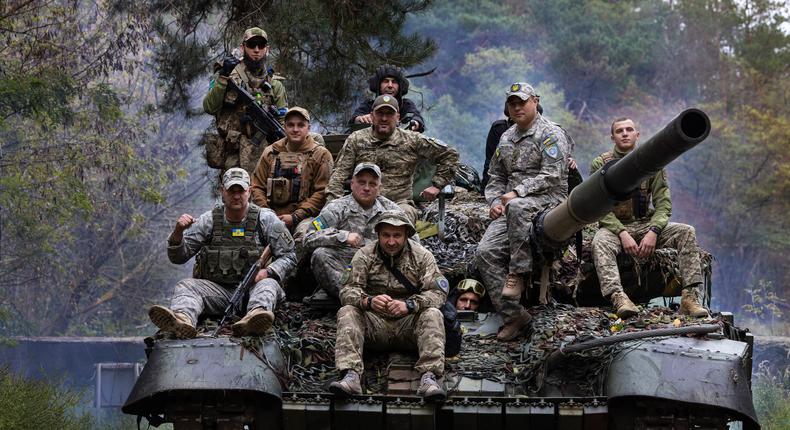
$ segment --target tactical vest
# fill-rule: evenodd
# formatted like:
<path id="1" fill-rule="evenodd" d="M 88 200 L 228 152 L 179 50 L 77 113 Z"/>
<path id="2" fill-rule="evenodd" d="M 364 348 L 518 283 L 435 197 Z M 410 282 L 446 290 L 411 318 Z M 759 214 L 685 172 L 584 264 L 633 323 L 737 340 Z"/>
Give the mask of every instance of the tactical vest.
<path id="1" fill-rule="evenodd" d="M 300 201 L 303 193 L 302 181 L 309 178 L 303 178 L 305 164 L 313 152 L 280 152 L 274 149 L 271 153 L 272 159 L 270 163 L 270 170 L 267 181 L 267 198 L 271 206 L 282 206 Z"/>
<path id="2" fill-rule="evenodd" d="M 237 135 L 240 134 L 248 138 L 252 138 L 256 131 L 252 124 L 244 120 L 246 107 L 241 103 L 237 103 L 238 92 L 228 89 L 225 93 L 224 104 L 216 119 L 217 128 L 221 136 L 229 139 L 231 144 L 238 142 L 232 142 L 238 139 Z M 267 74 L 261 77 L 257 77 L 247 70 L 244 63 L 240 63 L 231 74 L 231 80 L 235 74 L 239 78 L 238 86 L 249 92 L 261 106 L 267 107 L 274 104 L 274 96 L 272 88 L 272 77 Z"/>
<path id="3" fill-rule="evenodd" d="M 212 211 L 212 230 L 209 243 L 204 246 L 198 253 L 193 271 L 193 277 L 212 281 L 221 284 L 235 284 L 241 281 L 248 270 L 260 256 L 264 247 L 256 244 L 255 239 L 255 230 L 257 226 L 260 210 L 258 206 L 250 205 L 246 219 L 240 222 L 230 222 L 225 220 L 223 206 L 217 206 Z"/>
<path id="4" fill-rule="evenodd" d="M 649 185 L 649 178 L 640 184 L 639 188 L 633 191 L 627 200 L 617 203 L 612 211 L 620 221 L 630 221 L 643 218 L 647 216 L 652 194 Z M 612 151 L 607 151 L 601 155 L 604 165 L 614 159 L 614 155 Z"/>

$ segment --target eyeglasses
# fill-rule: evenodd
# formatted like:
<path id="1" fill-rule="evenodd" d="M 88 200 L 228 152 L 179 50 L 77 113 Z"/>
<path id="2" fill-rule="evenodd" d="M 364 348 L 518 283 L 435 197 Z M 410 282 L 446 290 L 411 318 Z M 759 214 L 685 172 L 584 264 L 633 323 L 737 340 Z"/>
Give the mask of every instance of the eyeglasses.
<path id="1" fill-rule="evenodd" d="M 464 279 L 457 284 L 456 288 L 460 291 L 466 292 L 471 291 L 481 297 L 485 295 L 486 291 L 482 283 L 474 279 Z"/>
<path id="2" fill-rule="evenodd" d="M 268 43 L 264 40 L 253 40 L 245 42 L 245 46 L 248 48 L 253 49 L 258 48 L 262 49 L 266 47 Z"/>

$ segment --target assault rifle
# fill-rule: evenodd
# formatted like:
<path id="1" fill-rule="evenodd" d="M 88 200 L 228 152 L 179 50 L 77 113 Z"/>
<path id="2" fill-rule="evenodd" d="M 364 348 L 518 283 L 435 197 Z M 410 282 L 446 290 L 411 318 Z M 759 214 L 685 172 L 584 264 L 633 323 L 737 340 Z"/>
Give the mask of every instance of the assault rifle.
<path id="1" fill-rule="evenodd" d="M 212 336 L 216 338 L 222 326 L 231 318 L 242 313 L 244 301 L 248 294 L 250 289 L 255 285 L 255 278 L 257 274 L 261 269 L 266 267 L 266 262 L 271 258 L 272 254 L 270 246 L 266 246 L 263 251 L 260 257 L 248 271 L 243 279 L 237 287 L 228 305 L 225 310 L 222 318 L 219 322 L 217 327 Z M 260 232 L 256 229 L 256 234 Z"/>
<path id="2" fill-rule="evenodd" d="M 276 141 L 285 137 L 285 131 L 273 114 L 269 111 L 268 107 L 262 107 L 250 93 L 236 84 L 232 79 L 228 79 L 228 90 L 235 90 L 238 95 L 237 102 L 240 102 L 246 106 L 245 114 L 242 118 L 240 122 L 245 123 L 249 122 L 256 130 L 251 140 L 255 146 L 259 146 L 264 138 L 270 142 Z"/>

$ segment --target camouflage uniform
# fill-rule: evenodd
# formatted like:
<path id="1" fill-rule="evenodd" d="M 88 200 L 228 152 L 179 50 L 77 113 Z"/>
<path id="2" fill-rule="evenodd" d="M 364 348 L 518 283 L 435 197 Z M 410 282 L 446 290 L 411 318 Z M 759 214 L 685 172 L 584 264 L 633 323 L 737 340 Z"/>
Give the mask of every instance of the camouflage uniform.
<path id="1" fill-rule="evenodd" d="M 352 261 L 351 274 L 339 293 L 343 306 L 338 313 L 337 336 L 335 352 L 337 370 L 353 369 L 361 375 L 363 371 L 362 351 L 364 347 L 380 350 L 407 349 L 417 349 L 420 356 L 414 368 L 421 373 L 430 371 L 440 377 L 444 371 L 444 353 L 445 333 L 442 313 L 439 309 L 446 299 L 448 283 L 438 269 L 432 254 L 418 243 L 408 239 L 400 255 L 394 258 L 393 264 L 420 290 L 420 294 L 410 295 L 408 291 L 390 272 L 384 265 L 382 258 L 393 258 L 384 255 L 378 248 L 378 242 L 370 243 L 357 252 Z M 413 299 L 416 308 L 412 313 L 400 318 L 385 316 L 360 307 L 362 298 L 385 294 L 397 300 Z"/>
<path id="2" fill-rule="evenodd" d="M 271 210 L 250 204 L 249 213 L 258 212 L 257 222 L 261 225 L 265 243 L 261 243 L 259 238 L 254 233 L 255 219 L 248 219 L 241 223 L 241 233 L 252 235 L 256 246 L 250 249 L 240 239 L 240 245 L 250 257 L 233 260 L 229 267 L 222 267 L 224 274 L 217 274 L 219 282 L 207 279 L 190 278 L 182 280 L 176 284 L 170 308 L 173 312 L 187 314 L 194 325 L 201 314 L 216 315 L 224 311 L 238 283 L 266 245 L 270 245 L 272 253 L 272 263 L 267 267 L 274 275 L 257 282 L 249 294 L 248 310 L 259 306 L 272 311 L 285 294 L 276 279 L 284 279 L 295 265 L 294 244 L 290 234 L 285 226 Z M 225 220 L 223 206 L 219 205 L 214 210 L 203 213 L 194 224 L 186 230 L 181 243 L 173 244 L 169 239 L 167 251 L 169 260 L 176 264 L 184 264 L 215 240 L 218 234 L 236 235 L 238 228 L 226 228 L 234 225 Z M 203 269 L 196 267 L 196 275 L 203 276 Z M 222 223 L 218 230 L 214 228 L 216 219 Z"/>
<path id="3" fill-rule="evenodd" d="M 616 260 L 616 256 L 622 249 L 619 233 L 626 230 L 638 244 L 649 230 L 653 228 L 660 231 L 656 241 L 656 248 L 675 248 L 678 252 L 678 260 L 684 287 L 702 284 L 702 278 L 699 254 L 694 227 L 685 224 L 669 222 L 672 209 L 671 199 L 667 181 L 666 171 L 662 170 L 652 177 L 643 182 L 629 199 L 616 205 L 613 211 L 599 221 L 600 228 L 596 233 L 592 242 L 592 253 L 602 293 L 605 297 L 617 292 L 623 292 Z M 603 154 L 594 159 L 591 166 L 591 174 L 597 171 L 609 160 L 621 158 L 626 155 L 615 150 Z"/>
<path id="4" fill-rule="evenodd" d="M 332 296 L 339 297 L 339 288 L 341 284 L 341 278 L 350 266 L 352 258 L 359 248 L 352 247 L 346 243 L 349 233 L 354 232 L 359 234 L 367 241 L 374 242 L 377 238 L 374 226 L 377 216 L 386 210 L 401 210 L 396 204 L 387 198 L 379 196 L 373 206 L 367 210 L 361 207 L 351 194 L 335 200 L 325 206 L 311 225 L 303 241 L 303 247 L 306 252 L 314 251 L 311 258 L 311 266 L 319 286 Z"/>
<path id="5" fill-rule="evenodd" d="M 287 152 L 285 137 L 265 149 L 252 176 L 251 191 L 251 200 L 258 206 L 271 208 L 278 215 L 293 215 L 295 223 L 293 230 L 297 245 L 309 228 L 312 218 L 319 214 L 326 201 L 325 190 L 333 164 L 331 153 L 323 146 L 317 145 L 311 136 L 307 136 L 306 141 L 299 152 Z"/>
<path id="6" fill-rule="evenodd" d="M 459 155 L 457 150 L 436 139 L 426 137 L 419 133 L 395 128 L 392 135 L 382 140 L 373 136 L 373 127 L 351 133 L 340 152 L 336 165 L 326 189 L 327 199 L 330 201 L 343 196 L 343 183 L 351 174 L 356 165 L 361 162 L 377 163 L 383 173 L 381 191 L 381 195 L 397 203 L 409 216 L 413 224 L 420 214 L 412 200 L 413 188 L 413 173 L 418 162 L 424 158 L 436 162 L 436 173 L 431 181 L 433 185 L 440 189 L 453 181 L 458 165 Z"/>
<path id="7" fill-rule="evenodd" d="M 542 210 L 556 206 L 567 196 L 567 159 L 570 155 L 570 146 L 563 129 L 538 114 L 531 127 L 527 131 L 519 130 L 515 124 L 505 132 L 491 161 L 489 172 L 490 178 L 485 190 L 485 197 L 492 207 L 500 202 L 500 196 L 514 190 L 519 196 L 507 202 L 507 213 L 491 222 L 479 244 L 476 253 L 476 264 L 495 308 L 507 320 L 514 317 L 522 309 L 517 302 L 503 298 L 502 291 L 507 273 L 526 275 L 532 271 L 532 256 L 529 241 L 533 216 Z"/>
<path id="8" fill-rule="evenodd" d="M 265 66 L 255 73 L 242 62 L 235 67 L 228 77 L 217 75 L 212 81 L 208 92 L 203 101 L 203 107 L 206 113 L 214 115 L 219 137 L 219 141 L 207 141 L 207 160 L 210 167 L 226 170 L 233 167 L 242 167 L 252 176 L 258 161 L 266 145 L 265 137 L 259 145 L 254 145 L 252 139 L 256 132 L 255 128 L 249 123 L 244 124 L 240 121 L 245 114 L 245 104 L 236 103 L 238 95 L 235 91 L 227 91 L 227 80 L 231 79 L 240 87 L 252 94 L 263 107 L 274 106 L 280 111 L 287 106 L 285 89 L 282 83 L 267 73 Z"/>

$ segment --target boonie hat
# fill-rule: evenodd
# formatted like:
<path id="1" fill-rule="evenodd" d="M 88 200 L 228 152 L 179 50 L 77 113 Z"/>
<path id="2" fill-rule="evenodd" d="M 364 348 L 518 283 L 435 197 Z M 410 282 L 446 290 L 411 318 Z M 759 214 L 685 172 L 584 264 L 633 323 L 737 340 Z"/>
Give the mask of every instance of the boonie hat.
<path id="1" fill-rule="evenodd" d="M 301 116 L 308 122 L 310 122 L 310 116 L 307 110 L 301 107 L 296 106 L 288 109 L 284 117 L 285 118 L 292 114 L 297 114 Z"/>
<path id="2" fill-rule="evenodd" d="M 245 30 L 243 38 L 243 43 L 255 37 L 261 37 L 268 42 L 268 37 L 265 31 L 258 27 L 253 27 Z"/>
<path id="3" fill-rule="evenodd" d="M 363 162 L 358 164 L 355 168 L 353 172 L 353 176 L 355 176 L 361 172 L 367 170 L 372 171 L 377 177 L 381 178 L 382 175 L 379 166 L 373 163 L 367 163 Z"/>
<path id="4" fill-rule="evenodd" d="M 372 108 L 373 111 L 377 111 L 379 109 L 385 107 L 389 107 L 393 109 L 396 113 L 399 112 L 399 108 L 397 99 L 393 96 L 389 95 L 382 95 L 377 97 L 374 101 Z"/>
<path id="5" fill-rule="evenodd" d="M 388 210 L 380 214 L 374 228 L 377 233 L 381 225 L 386 224 L 394 226 L 407 226 L 407 231 L 406 236 L 409 237 L 413 236 L 416 232 L 416 230 L 406 215 L 402 210 Z"/>
<path id="6" fill-rule="evenodd" d="M 250 177 L 246 170 L 236 167 L 227 170 L 224 174 L 222 183 L 225 190 L 228 190 L 231 186 L 236 185 L 240 185 L 245 191 L 249 189 L 250 185 Z"/>
<path id="7" fill-rule="evenodd" d="M 511 84 L 506 93 L 506 99 L 512 96 L 517 96 L 526 102 L 531 96 L 538 97 L 539 96 L 531 85 L 527 83 L 521 82 L 517 82 L 512 84 Z"/>

